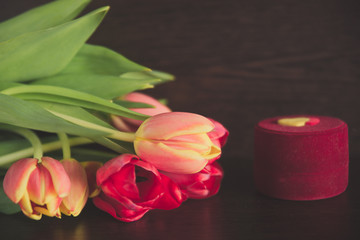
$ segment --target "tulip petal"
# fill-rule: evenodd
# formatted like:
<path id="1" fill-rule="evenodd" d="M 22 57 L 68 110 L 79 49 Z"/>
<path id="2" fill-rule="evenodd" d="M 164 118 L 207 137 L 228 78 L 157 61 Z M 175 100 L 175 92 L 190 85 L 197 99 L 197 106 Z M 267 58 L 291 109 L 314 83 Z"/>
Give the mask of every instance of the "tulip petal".
<path id="1" fill-rule="evenodd" d="M 209 132 L 214 129 L 214 124 L 208 119 L 200 115 L 191 113 L 183 112 L 171 112 L 169 113 L 164 113 L 156 115 L 144 121 L 135 134 L 137 138 L 141 138 L 159 140 L 167 140 L 174 137 L 184 135 L 196 134 L 201 133 L 205 133 Z"/>
<path id="2" fill-rule="evenodd" d="M 4 191 L 6 194 L 13 202 L 18 203 L 26 192 L 29 177 L 35 168 L 36 169 L 37 164 L 38 160 L 34 158 L 26 158 L 13 163 L 6 173 L 3 183 Z"/>
<path id="3" fill-rule="evenodd" d="M 169 108 L 165 105 L 161 103 L 157 100 L 148 95 L 136 92 L 134 92 L 127 94 L 124 98 L 125 100 L 133 102 L 145 103 L 153 106 L 153 108 L 129 108 L 132 110 L 149 116 L 153 116 L 158 114 L 167 112 L 171 112 L 170 108 Z"/>
<path id="4" fill-rule="evenodd" d="M 214 144 L 211 147 L 210 152 L 206 155 L 203 156 L 210 162 L 210 161 L 214 161 L 214 160 L 219 158 L 221 154 L 221 148 L 218 146 Z"/>
<path id="5" fill-rule="evenodd" d="M 156 142 L 136 139 L 134 142 L 135 151 L 141 156 L 143 160 L 149 162 L 159 169 L 165 171 L 177 173 L 189 174 L 198 172 L 205 167 L 208 161 L 204 156 L 195 151 L 191 150 L 181 150 L 172 148 L 166 145 L 161 142 Z"/>
<path id="6" fill-rule="evenodd" d="M 59 161 L 49 157 L 43 157 L 42 160 L 42 164 L 49 172 L 50 173 L 54 188 L 59 197 L 64 197 L 68 195 L 70 191 L 71 184 L 70 179 L 66 173 L 66 172 L 64 168 Z"/>
<path id="7" fill-rule="evenodd" d="M 147 95 L 141 93 L 133 92 L 134 93 L 127 94 L 124 99 L 128 101 L 134 102 L 145 103 L 153 106 L 153 108 L 130 108 L 130 110 L 140 113 L 145 115 L 152 116 L 163 113 L 170 112 L 172 111 L 168 108 L 168 107 L 161 103 L 157 100 Z M 134 126 L 140 126 L 142 122 L 143 121 L 128 118 L 124 118 L 125 121 L 133 125 Z"/>
<path id="8" fill-rule="evenodd" d="M 148 104 L 154 106 L 151 108 L 130 108 L 130 110 L 146 115 L 151 116 L 167 112 L 171 112 L 171 110 L 165 105 L 161 103 L 157 100 L 148 95 L 136 92 L 132 92 L 124 96 L 123 99 L 127 101 L 134 102 L 143 103 Z M 115 127 L 121 131 L 130 132 L 135 132 L 142 123 L 142 121 L 129 118 L 122 117 L 116 116 L 112 116 L 112 122 Z"/>
<path id="9" fill-rule="evenodd" d="M 207 165 L 204 169 L 197 173 L 193 174 L 177 174 L 166 172 L 161 172 L 174 181 L 180 188 L 187 197 L 194 199 L 202 199 L 210 197 L 214 195 L 219 191 L 221 183 L 223 176 L 223 171 L 220 165 L 216 163 Z"/>
<path id="10" fill-rule="evenodd" d="M 117 219 L 126 222 L 130 222 L 135 221 L 141 218 L 146 213 L 150 210 L 149 208 L 145 208 L 139 207 L 136 209 L 128 209 L 121 204 L 121 203 L 114 199 L 108 197 L 104 194 L 103 193 L 98 196 L 92 199 L 95 206 L 104 211 L 107 212 Z"/>
<path id="11" fill-rule="evenodd" d="M 40 213 L 30 213 L 23 211 L 23 214 L 30 218 L 34 220 L 40 220 L 42 218 L 42 214 Z"/>
<path id="12" fill-rule="evenodd" d="M 185 200 L 184 197 L 181 192 L 178 185 L 165 175 L 161 175 L 161 182 L 163 186 L 164 192 L 164 193 L 156 205 L 155 208 L 166 210 L 170 210 L 179 207 L 184 200 Z"/>
<path id="13" fill-rule="evenodd" d="M 220 123 L 214 120 L 209 118 L 210 122 L 211 120 L 215 126 L 215 127 L 212 131 L 208 133 L 209 136 L 212 141 L 216 141 L 219 143 L 220 147 L 222 147 L 226 144 L 229 133 L 229 131 Z"/>
<path id="14" fill-rule="evenodd" d="M 139 167 L 137 173 L 136 172 L 137 180 L 137 187 L 139 191 L 140 203 L 142 206 L 153 206 L 153 205 L 163 193 L 163 188 L 160 181 L 160 177 L 151 172 Z"/>
<path id="15" fill-rule="evenodd" d="M 39 213 L 35 212 L 32 206 L 29 196 L 27 192 L 25 192 L 22 198 L 19 202 L 19 205 L 22 211 L 25 215 L 31 217 L 29 218 L 37 219 L 39 216 L 39 220 L 41 217 L 41 213 Z"/>
<path id="16" fill-rule="evenodd" d="M 172 148 L 186 150 L 186 149 L 193 150 L 203 155 L 207 155 L 211 150 L 212 142 L 206 133 L 205 133 L 200 134 L 185 135 L 174 137 L 168 140 L 161 142 Z"/>
<path id="17" fill-rule="evenodd" d="M 64 197 L 61 206 L 61 210 L 65 210 L 63 212 L 68 215 L 73 214 L 74 216 L 79 214 L 84 206 L 87 200 L 89 191 L 88 192 L 88 187 L 87 176 L 85 171 L 83 167 L 79 162 L 74 159 L 67 159 L 60 161 L 69 177 L 71 182 L 71 186 L 70 191 L 68 196 Z"/>
<path id="18" fill-rule="evenodd" d="M 114 186 L 114 183 L 111 181 L 105 181 L 101 186 L 102 190 L 102 194 L 103 192 L 106 196 L 114 199 L 121 203 L 123 206 L 129 209 L 137 209 L 139 206 L 126 196 L 119 194 Z"/>
<path id="19" fill-rule="evenodd" d="M 35 203 L 39 205 L 41 205 L 45 204 L 45 186 L 44 177 L 42 171 L 40 170 L 41 166 L 38 166 L 31 174 L 29 178 L 28 183 L 27 191 L 31 200 Z"/>
<path id="20" fill-rule="evenodd" d="M 140 200 L 139 192 L 136 183 L 135 170 L 135 166 L 131 164 L 127 164 L 121 168 L 121 170 L 116 173 L 112 174 L 109 180 L 117 184 L 113 184 L 119 194 L 122 195 L 127 196 L 133 200 L 134 201 Z"/>
<path id="21" fill-rule="evenodd" d="M 123 154 L 119 156 L 112 159 L 105 163 L 103 167 L 98 170 L 96 175 L 97 183 L 100 186 L 105 181 L 112 175 L 117 172 L 125 165 L 129 163 L 133 158 L 137 159 L 138 158 L 134 155 L 128 154 Z"/>
<path id="22" fill-rule="evenodd" d="M 34 208 L 35 211 L 45 215 L 48 216 L 52 217 L 57 216 L 55 217 L 61 218 L 61 215 L 59 207 L 61 203 L 62 200 L 63 199 L 58 197 L 48 202 L 44 205 L 36 205 Z"/>

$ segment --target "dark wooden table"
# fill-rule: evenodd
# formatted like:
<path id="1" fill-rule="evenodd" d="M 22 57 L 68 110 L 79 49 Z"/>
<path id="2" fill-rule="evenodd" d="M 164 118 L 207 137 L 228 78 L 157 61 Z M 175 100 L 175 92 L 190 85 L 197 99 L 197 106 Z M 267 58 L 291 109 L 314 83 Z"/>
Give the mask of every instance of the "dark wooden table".
<path id="1" fill-rule="evenodd" d="M 176 75 L 177 81 L 160 86 L 146 92 L 156 97 L 167 98 L 173 110 L 194 112 L 216 119 L 224 124 L 231 132 L 229 141 L 220 160 L 226 174 L 221 190 L 217 196 L 202 201 L 188 200 L 180 208 L 170 211 L 152 211 L 135 223 L 119 223 L 109 215 L 96 209 L 90 201 L 78 218 L 65 217 L 61 220 L 45 217 L 40 221 L 33 221 L 20 214 L 9 216 L 0 214 L 0 239 L 9 239 L 190 239 L 360 239 L 360 28 L 360 6 L 358 1 L 317 0 L 307 1 L 283 0 L 274 1 L 262 0 L 247 1 L 229 0 L 187 0 L 177 1 L 155 0 L 150 1 L 140 0 L 99 0 L 92 2 L 87 10 L 109 4 L 111 9 L 101 26 L 88 42 L 107 46 L 144 65 L 156 69 L 168 71 Z M 252 179 L 253 141 L 253 125 L 262 119 L 272 116 L 303 113 L 334 116 L 342 119 L 349 124 L 350 158 L 350 183 L 347 191 L 338 197 L 325 200 L 302 202 L 272 199 L 258 194 L 254 188 Z M 3 20 L 46 1 L 13 0 L 0 2 L 0 19 Z"/>

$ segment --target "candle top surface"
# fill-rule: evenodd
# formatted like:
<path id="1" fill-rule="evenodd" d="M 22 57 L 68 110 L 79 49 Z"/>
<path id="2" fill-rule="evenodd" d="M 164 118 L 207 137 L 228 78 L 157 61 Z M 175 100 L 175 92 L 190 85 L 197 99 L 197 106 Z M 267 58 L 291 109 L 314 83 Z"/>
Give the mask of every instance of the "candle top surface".
<path id="1" fill-rule="evenodd" d="M 331 131 L 335 131 L 340 128 L 346 126 L 345 122 L 337 118 L 326 116 L 302 115 L 292 115 L 288 116 L 281 116 L 270 118 L 265 119 L 259 122 L 256 127 L 257 127 L 266 131 L 273 132 L 295 134 L 320 133 L 328 132 Z M 293 126 L 281 124 L 284 122 L 292 121 L 292 120 L 296 121 L 296 119 L 304 119 L 304 126 L 299 126 L 293 125 Z M 316 119 L 316 124 L 306 124 L 306 119 Z"/>

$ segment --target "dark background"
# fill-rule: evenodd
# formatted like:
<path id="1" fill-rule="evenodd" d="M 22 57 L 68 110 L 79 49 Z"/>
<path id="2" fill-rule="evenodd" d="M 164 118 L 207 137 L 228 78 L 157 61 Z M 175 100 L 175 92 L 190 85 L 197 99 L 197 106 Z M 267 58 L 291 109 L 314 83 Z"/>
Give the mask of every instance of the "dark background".
<path id="1" fill-rule="evenodd" d="M 98 210 L 89 202 L 82 214 L 76 218 L 65 217 L 61 220 L 45 217 L 39 222 L 33 221 L 19 214 L 10 216 L 0 215 L 0 238 L 27 239 L 158 239 L 165 237 L 169 239 L 360 239 L 360 116 L 360 5 L 358 1 L 315 0 L 309 1 L 281 0 L 277 1 L 261 0 L 184 0 L 180 1 L 152 0 L 94 0 L 85 11 L 89 11 L 101 6 L 110 5 L 111 9 L 101 25 L 89 42 L 106 46 L 125 55 L 130 59 L 151 68 L 169 72 L 178 77 L 176 81 L 145 91 L 155 97 L 168 99 L 171 108 L 175 111 L 195 112 L 215 119 L 223 123 L 230 131 L 230 136 L 220 161 L 226 174 L 221 190 L 217 196 L 202 201 L 188 200 L 180 208 L 170 211 L 152 211 L 136 222 L 128 224 L 116 221 L 109 215 Z M 252 179 L 253 137 L 253 126 L 264 118 L 291 114 L 312 114 L 338 117 L 349 124 L 350 161 L 350 180 L 348 190 L 340 196 L 326 200 L 303 202 L 276 200 L 258 194 L 254 188 Z M 43 0 L 0 0 L 0 20 L 5 20 L 30 8 L 49 1 Z"/>

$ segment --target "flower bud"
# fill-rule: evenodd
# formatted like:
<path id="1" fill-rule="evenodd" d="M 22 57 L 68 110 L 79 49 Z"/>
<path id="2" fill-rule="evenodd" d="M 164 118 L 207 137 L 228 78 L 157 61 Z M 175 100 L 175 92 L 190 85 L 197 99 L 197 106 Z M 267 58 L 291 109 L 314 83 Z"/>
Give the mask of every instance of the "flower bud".
<path id="1" fill-rule="evenodd" d="M 148 104 L 153 106 L 153 108 L 130 108 L 130 110 L 140 113 L 145 115 L 152 116 L 162 113 L 168 112 L 172 111 L 165 105 L 161 103 L 157 100 L 147 95 L 141 93 L 135 92 L 133 92 L 128 94 L 122 99 L 131 102 L 135 102 Z M 142 121 L 113 115 L 112 117 L 113 125 L 118 129 L 121 131 L 130 132 L 135 132 L 140 125 L 141 125 Z"/>
<path id="2" fill-rule="evenodd" d="M 38 160 L 34 158 L 28 158 L 22 159 L 16 162 L 8 169 L 3 182 L 4 191 L 11 200 L 19 205 L 23 213 L 30 218 L 37 220 L 41 219 L 42 215 L 61 217 L 61 215 L 59 207 L 63 198 L 69 194 L 70 190 L 70 180 L 64 168 L 59 161 L 49 157 L 43 157 L 41 163 L 38 163 Z"/>
<path id="3" fill-rule="evenodd" d="M 87 177 L 85 170 L 81 164 L 77 161 L 73 159 L 66 159 L 61 161 L 61 165 L 62 164 L 66 172 L 70 178 L 71 183 L 71 187 L 68 196 L 64 197 L 60 207 L 61 212 L 68 216 L 73 215 L 74 217 L 79 215 L 86 203 L 88 198 L 89 192 Z"/>
<path id="4" fill-rule="evenodd" d="M 197 114 L 181 112 L 171 112 L 156 115 L 144 121 L 135 134 L 135 138 L 134 145 L 137 155 L 143 160 L 151 163 L 160 170 L 173 173 L 190 174 L 201 171 L 212 159 L 218 158 L 221 153 L 221 148 L 211 140 L 208 135 L 215 127 L 213 123 L 207 118 Z"/>

